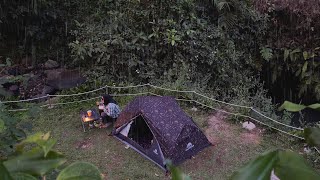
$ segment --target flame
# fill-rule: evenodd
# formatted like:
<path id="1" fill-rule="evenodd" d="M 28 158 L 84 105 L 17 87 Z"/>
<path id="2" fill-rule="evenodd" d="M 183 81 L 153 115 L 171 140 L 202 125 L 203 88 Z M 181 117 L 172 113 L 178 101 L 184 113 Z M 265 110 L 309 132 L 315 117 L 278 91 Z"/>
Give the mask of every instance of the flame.
<path id="1" fill-rule="evenodd" d="M 87 117 L 86 116 L 83 120 L 84 120 L 84 122 L 92 121 L 91 120 L 91 118 Z"/>

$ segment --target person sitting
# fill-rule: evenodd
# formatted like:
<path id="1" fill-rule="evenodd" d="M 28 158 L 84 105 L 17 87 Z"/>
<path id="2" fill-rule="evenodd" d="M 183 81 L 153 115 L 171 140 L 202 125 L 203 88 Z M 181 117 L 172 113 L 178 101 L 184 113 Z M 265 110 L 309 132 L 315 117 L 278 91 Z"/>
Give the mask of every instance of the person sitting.
<path id="1" fill-rule="evenodd" d="M 120 108 L 117 103 L 111 96 L 106 94 L 102 96 L 100 107 L 102 108 L 101 116 L 102 118 L 102 124 L 104 124 L 100 127 L 106 127 L 110 124 L 107 123 L 113 123 L 118 117 L 121 111 Z"/>

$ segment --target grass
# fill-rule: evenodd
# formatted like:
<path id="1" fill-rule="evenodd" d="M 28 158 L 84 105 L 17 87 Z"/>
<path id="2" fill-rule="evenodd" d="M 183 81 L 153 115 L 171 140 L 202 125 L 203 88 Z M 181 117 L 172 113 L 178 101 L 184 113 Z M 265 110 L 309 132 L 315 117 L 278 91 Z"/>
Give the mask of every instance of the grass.
<path id="1" fill-rule="evenodd" d="M 100 169 L 105 179 L 112 179 L 116 180 L 129 179 L 169 179 L 162 170 L 130 148 L 126 149 L 124 144 L 111 136 L 107 136 L 111 132 L 111 128 L 105 129 L 92 129 L 84 133 L 81 126 L 79 113 L 80 109 L 85 109 L 95 106 L 95 101 L 81 104 L 82 105 L 63 106 L 52 109 L 44 109 L 39 113 L 37 118 L 31 120 L 22 113 L 20 114 L 24 122 L 32 121 L 33 129 L 30 133 L 39 132 L 51 132 L 51 136 L 58 140 L 55 149 L 64 154 L 68 160 L 67 164 L 77 161 L 84 161 L 92 163 Z M 239 139 L 235 138 L 247 132 L 242 129 L 240 124 L 230 121 L 225 123 L 229 129 L 225 130 L 226 134 L 221 134 L 221 130 L 212 131 L 214 137 L 217 137 L 223 140 L 215 145 L 205 149 L 196 156 L 180 165 L 180 167 L 185 173 L 190 175 L 194 180 L 199 179 L 227 179 L 234 171 L 238 169 L 251 159 L 261 153 L 274 148 L 288 148 L 296 151 L 302 149 L 301 144 L 283 135 L 263 133 L 258 143 L 239 143 Z M 184 104 L 182 106 L 204 132 L 209 128 L 208 119 L 213 112 L 205 110 L 192 111 L 190 107 Z M 130 99 L 116 99 L 122 104 L 126 104 Z M 227 134 L 231 134 L 230 139 L 223 139 Z M 53 173 L 48 179 L 54 177 L 56 173 Z"/>

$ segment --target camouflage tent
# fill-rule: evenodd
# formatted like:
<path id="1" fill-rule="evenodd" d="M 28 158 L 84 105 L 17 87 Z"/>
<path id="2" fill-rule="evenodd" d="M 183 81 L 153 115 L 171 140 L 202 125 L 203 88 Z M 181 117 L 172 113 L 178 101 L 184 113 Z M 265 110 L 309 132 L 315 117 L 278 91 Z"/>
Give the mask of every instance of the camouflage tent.
<path id="1" fill-rule="evenodd" d="M 193 156 L 206 147 L 210 145 L 210 143 L 200 129 L 194 122 L 179 106 L 175 99 L 171 97 L 142 96 L 136 98 L 126 106 L 115 123 L 113 134 L 116 138 L 128 145 L 135 150 L 148 159 L 152 161 L 162 168 L 166 170 L 165 159 L 169 159 L 176 165 Z"/>

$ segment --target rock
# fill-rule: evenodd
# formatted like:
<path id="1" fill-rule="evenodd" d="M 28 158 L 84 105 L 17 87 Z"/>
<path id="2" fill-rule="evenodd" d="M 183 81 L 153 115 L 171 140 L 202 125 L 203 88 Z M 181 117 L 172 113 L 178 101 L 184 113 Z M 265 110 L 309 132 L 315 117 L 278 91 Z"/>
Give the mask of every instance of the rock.
<path id="1" fill-rule="evenodd" d="M 311 149 L 308 147 L 304 147 L 304 152 L 307 154 L 311 153 Z"/>
<path id="2" fill-rule="evenodd" d="M 59 73 L 57 72 L 58 73 L 56 78 L 51 78 L 53 77 L 48 78 L 46 84 L 58 90 L 68 89 L 71 88 L 76 87 L 86 81 L 86 78 L 82 77 L 78 71 L 77 70 L 71 71 L 73 70 L 64 70 Z"/>
<path id="3" fill-rule="evenodd" d="M 13 85 L 9 87 L 10 92 L 11 91 L 15 91 L 19 89 L 19 86 L 17 85 Z"/>
<path id="4" fill-rule="evenodd" d="M 9 88 L 9 91 L 13 93 L 14 96 L 18 96 L 19 94 L 19 86 L 15 84 L 13 86 L 12 84 Z"/>
<path id="5" fill-rule="evenodd" d="M 44 72 L 45 76 L 46 74 L 47 80 L 51 80 L 58 79 L 61 77 L 61 73 L 68 70 L 64 69 L 65 68 L 59 68 L 61 69 L 46 70 Z"/>
<path id="6" fill-rule="evenodd" d="M 249 130 L 250 131 L 256 128 L 255 124 L 254 124 L 251 122 L 247 121 L 243 123 L 242 126 L 243 128 Z"/>
<path id="7" fill-rule="evenodd" d="M 51 69 L 58 68 L 59 67 L 59 63 L 55 61 L 48 59 L 50 60 L 46 61 L 44 67 L 47 69 Z"/>
<path id="8" fill-rule="evenodd" d="M 7 83 L 5 79 L 1 80 L 4 82 L 6 82 L 2 84 L 1 92 L 0 94 L 4 95 L 5 96 L 18 96 L 19 94 L 19 83 L 8 82 Z"/>
<path id="9" fill-rule="evenodd" d="M 50 86 L 44 85 L 43 89 L 42 90 L 42 94 L 47 95 L 45 94 L 50 94 L 51 95 L 55 93 L 56 91 L 56 89 Z"/>
<path id="10" fill-rule="evenodd" d="M 196 112 L 197 111 L 199 110 L 195 107 L 192 107 L 191 110 Z"/>

